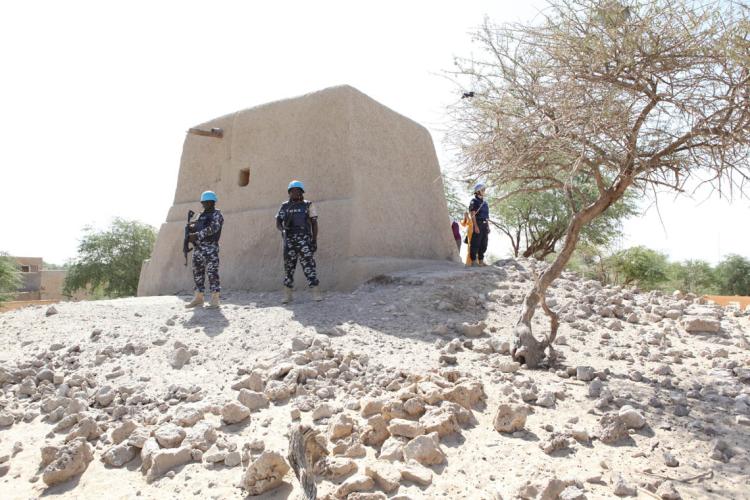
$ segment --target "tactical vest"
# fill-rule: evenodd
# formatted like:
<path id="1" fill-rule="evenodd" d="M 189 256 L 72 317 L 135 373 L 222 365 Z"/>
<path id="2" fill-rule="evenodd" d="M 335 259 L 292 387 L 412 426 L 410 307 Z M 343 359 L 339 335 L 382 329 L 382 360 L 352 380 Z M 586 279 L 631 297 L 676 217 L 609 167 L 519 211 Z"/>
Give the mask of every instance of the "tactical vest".
<path id="1" fill-rule="evenodd" d="M 205 212 L 202 212 L 196 222 L 195 231 L 198 232 L 204 229 L 210 225 L 214 218 L 214 215 L 220 213 L 219 210 L 215 210 L 209 213 Z M 221 226 L 218 232 L 207 237 L 200 242 L 204 243 L 218 243 L 221 235 Z"/>
<path id="2" fill-rule="evenodd" d="M 309 220 L 309 211 L 311 202 L 306 201 L 298 202 L 291 202 L 287 201 L 282 206 L 281 210 L 284 214 L 284 226 L 288 234 L 311 234 L 311 230 Z"/>

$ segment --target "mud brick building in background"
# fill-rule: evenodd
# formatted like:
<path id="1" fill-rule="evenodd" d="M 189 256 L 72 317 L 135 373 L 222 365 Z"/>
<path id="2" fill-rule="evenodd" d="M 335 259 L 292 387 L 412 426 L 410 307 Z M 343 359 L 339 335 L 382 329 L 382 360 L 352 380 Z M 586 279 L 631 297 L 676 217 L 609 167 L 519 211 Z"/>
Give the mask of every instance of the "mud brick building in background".
<path id="1" fill-rule="evenodd" d="M 16 262 L 21 274 L 22 283 L 14 298 L 15 301 L 62 300 L 66 298 L 62 292 L 64 280 L 67 272 L 66 270 L 48 270 L 43 268 L 43 259 L 40 257 L 22 257 L 14 256 L 13 258 Z"/>

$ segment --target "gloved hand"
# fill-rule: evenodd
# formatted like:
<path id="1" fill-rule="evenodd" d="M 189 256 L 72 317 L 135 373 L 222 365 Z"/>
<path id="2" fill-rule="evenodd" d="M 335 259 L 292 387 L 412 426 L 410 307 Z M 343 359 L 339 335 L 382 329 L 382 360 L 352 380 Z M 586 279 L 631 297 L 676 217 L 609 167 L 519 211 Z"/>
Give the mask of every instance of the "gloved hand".
<path id="1" fill-rule="evenodd" d="M 317 241 L 315 240 L 313 240 L 310 245 L 310 248 L 313 253 L 315 253 L 317 250 Z"/>

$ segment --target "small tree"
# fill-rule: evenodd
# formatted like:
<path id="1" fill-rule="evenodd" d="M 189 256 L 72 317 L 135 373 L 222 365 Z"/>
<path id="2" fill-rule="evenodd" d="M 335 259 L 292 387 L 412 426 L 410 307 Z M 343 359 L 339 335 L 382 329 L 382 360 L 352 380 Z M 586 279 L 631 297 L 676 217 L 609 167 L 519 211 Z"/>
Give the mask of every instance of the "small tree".
<path id="1" fill-rule="evenodd" d="M 738 255 L 732 254 L 724 258 L 716 267 L 716 274 L 719 285 L 719 293 L 723 295 L 729 295 L 750 296 L 750 260 Z"/>
<path id="2" fill-rule="evenodd" d="M 570 206 L 564 192 L 558 191 L 524 192 L 518 187 L 509 191 L 522 191 L 498 200 L 491 199 L 492 212 L 496 220 L 495 225 L 510 241 L 515 257 L 534 257 L 541 260 L 554 253 L 559 243 L 563 238 L 572 216 Z M 638 212 L 634 193 L 626 193 L 625 197 L 616 203 L 606 212 L 582 229 L 580 239 L 582 243 L 596 246 L 607 245 L 619 235 L 622 221 Z M 587 199 L 596 198 L 596 186 L 577 186 Z"/>
<path id="3" fill-rule="evenodd" d="M 653 289 L 666 282 L 668 278 L 669 263 L 666 255 L 651 249 L 641 246 L 635 246 L 617 253 L 611 258 L 612 265 L 618 273 L 618 278 L 626 285 L 636 284 L 641 287 L 648 289 Z"/>
<path id="4" fill-rule="evenodd" d="M 552 0 L 535 25 L 513 24 L 494 26 L 488 23 L 475 35 L 483 55 L 456 61 L 458 78 L 475 97 L 462 100 L 452 108 L 456 125 L 451 135 L 468 174 L 490 180 L 494 186 L 512 186 L 516 192 L 559 191 L 567 198 L 572 216 L 565 232 L 565 241 L 553 263 L 538 277 L 524 300 L 511 351 L 514 359 L 536 368 L 551 349 L 559 324 L 557 315 L 545 305 L 546 290 L 567 265 L 585 227 L 623 197 L 629 189 L 682 191 L 687 180 L 695 178 L 720 190 L 742 189 L 749 178 L 748 145 L 750 141 L 750 57 L 748 8 L 727 2 L 697 4 L 684 0 Z M 540 341 L 534 337 L 530 323 L 539 305 L 550 318 L 550 334 Z M 587 200 L 574 181 L 583 177 L 597 187 L 596 199 Z"/>
<path id="5" fill-rule="evenodd" d="M 70 266 L 64 284 L 64 293 L 70 295 L 77 290 L 88 288 L 95 289 L 103 288 L 103 293 L 110 297 L 132 296 L 136 294 L 142 262 L 150 256 L 156 237 L 156 232 L 154 228 L 136 221 L 128 221 L 117 217 L 106 231 L 96 231 L 90 227 L 84 228 L 84 235 L 78 247 L 78 255 Z"/>
<path id="6" fill-rule="evenodd" d="M 21 283 L 21 276 L 16 262 L 13 258 L 9 257 L 7 253 L 0 252 L 0 302 L 8 300 L 14 296 Z"/>
<path id="7" fill-rule="evenodd" d="M 679 289 L 680 291 L 698 294 L 712 294 L 718 292 L 718 283 L 715 271 L 708 262 L 700 260 L 688 260 L 672 264 L 669 269 L 670 285 L 675 289 Z"/>

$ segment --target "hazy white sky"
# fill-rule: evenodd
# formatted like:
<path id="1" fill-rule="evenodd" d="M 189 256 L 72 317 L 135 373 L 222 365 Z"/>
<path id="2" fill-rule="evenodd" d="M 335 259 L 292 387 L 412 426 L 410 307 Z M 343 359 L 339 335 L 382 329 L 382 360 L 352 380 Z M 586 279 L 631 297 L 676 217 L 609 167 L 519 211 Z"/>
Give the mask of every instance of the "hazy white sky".
<path id="1" fill-rule="evenodd" d="M 0 83 L 0 179 L 6 212 L 0 237 L 0 249 L 15 255 L 42 256 L 49 262 L 61 263 L 74 256 L 82 228 L 88 224 L 105 225 L 115 216 L 144 221 L 158 228 L 172 203 L 184 134 L 190 126 L 239 109 L 340 84 L 350 84 L 393 109 L 430 128 L 442 166 L 451 167 L 452 159 L 442 143 L 446 105 L 459 98 L 452 83 L 442 76 L 457 55 L 471 55 L 471 33 L 487 15 L 495 21 L 530 19 L 543 2 L 471 1 L 288 2 L 204 1 L 173 2 L 135 1 L 117 3 L 96 1 L 3 2 L 0 8 L 0 49 L 3 73 Z M 668 231 L 663 230 L 654 210 L 626 225 L 625 244 L 644 244 L 667 252 L 675 258 L 701 258 L 714 261 L 724 253 L 750 254 L 746 222 L 750 217 L 750 203 L 746 200 L 729 205 L 722 200 L 704 203 L 663 199 L 660 212 Z"/>

